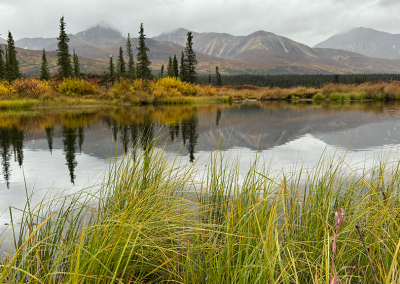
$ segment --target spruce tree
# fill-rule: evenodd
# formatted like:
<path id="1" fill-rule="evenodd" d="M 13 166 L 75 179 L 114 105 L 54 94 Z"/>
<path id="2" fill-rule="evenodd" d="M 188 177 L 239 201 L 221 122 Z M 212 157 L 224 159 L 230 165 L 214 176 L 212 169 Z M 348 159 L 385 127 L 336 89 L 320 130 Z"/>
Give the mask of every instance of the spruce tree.
<path id="1" fill-rule="evenodd" d="M 174 77 L 173 63 L 172 60 L 171 56 L 169 56 L 169 62 L 167 66 L 167 76 L 170 77 Z"/>
<path id="2" fill-rule="evenodd" d="M 113 85 L 115 78 L 115 70 L 113 60 L 112 54 L 111 56 L 110 54 L 109 70 L 109 79 Z"/>
<path id="3" fill-rule="evenodd" d="M 0 45 L 0 81 L 4 79 L 4 68 L 5 68 L 4 64 L 3 55 L 4 51 L 2 49 Z"/>
<path id="4" fill-rule="evenodd" d="M 185 82 L 186 80 L 186 75 L 185 60 L 184 51 L 182 51 L 180 63 L 179 77 L 182 82 Z"/>
<path id="5" fill-rule="evenodd" d="M 208 79 L 208 84 L 211 85 L 211 74 L 209 74 Z"/>
<path id="6" fill-rule="evenodd" d="M 160 77 L 163 78 L 164 76 L 164 65 L 162 65 L 161 68 L 160 73 Z"/>
<path id="7" fill-rule="evenodd" d="M 222 82 L 221 75 L 220 75 L 218 66 L 216 66 L 216 71 L 215 69 L 216 77 L 216 85 L 221 86 L 222 84 Z"/>
<path id="8" fill-rule="evenodd" d="M 127 77 L 126 76 L 126 65 L 123 56 L 123 50 L 122 45 L 119 50 L 119 54 L 117 64 L 117 77 L 118 79 Z"/>
<path id="9" fill-rule="evenodd" d="M 80 78 L 80 66 L 79 59 L 75 52 L 75 50 L 73 50 L 73 64 L 74 76 L 77 80 L 78 79 Z"/>
<path id="10" fill-rule="evenodd" d="M 148 47 L 146 47 L 145 42 L 146 37 L 144 33 L 143 23 L 142 22 L 140 26 L 139 37 L 139 45 L 137 48 L 138 51 L 137 56 L 137 72 L 138 78 L 143 79 L 152 79 L 152 75 L 151 71 L 149 67 L 151 64 L 151 62 L 148 57 L 147 52 L 150 51 Z"/>
<path id="11" fill-rule="evenodd" d="M 175 53 L 173 60 L 173 63 L 174 77 L 178 78 L 179 74 L 179 70 L 177 58 Z"/>
<path id="12" fill-rule="evenodd" d="M 126 44 L 126 51 L 128 55 L 128 70 L 129 74 L 126 75 L 129 75 L 132 85 L 133 83 L 133 79 L 135 79 L 136 78 L 135 65 L 133 57 L 133 53 L 132 46 L 130 38 L 130 34 L 128 32 L 128 36 Z"/>
<path id="13" fill-rule="evenodd" d="M 57 47 L 58 46 L 57 52 L 59 71 L 58 69 L 60 79 L 69 78 L 73 75 L 73 69 L 71 63 L 71 56 L 69 52 L 69 49 L 68 44 L 69 40 L 68 36 L 65 31 L 65 27 L 66 25 L 64 21 L 64 16 L 60 18 L 60 33 L 58 39 L 57 37 L 58 41 Z"/>
<path id="14" fill-rule="evenodd" d="M 17 53 L 15 49 L 15 44 L 11 33 L 9 30 L 8 34 L 6 50 L 6 60 L 4 74 L 5 79 L 10 82 L 14 80 L 18 79 L 22 76 L 21 75 L 19 68 L 19 64 L 16 57 Z"/>
<path id="15" fill-rule="evenodd" d="M 49 70 L 47 60 L 45 49 L 43 49 L 42 54 L 42 62 L 40 74 L 40 80 L 43 80 L 48 81 L 50 78 Z"/>
<path id="16" fill-rule="evenodd" d="M 192 32 L 188 32 L 187 35 L 187 39 L 185 51 L 185 69 L 186 81 L 193 84 L 197 82 L 197 71 L 196 73 L 197 68 L 197 64 L 198 62 L 196 58 L 196 55 L 193 49 L 193 37 Z"/>

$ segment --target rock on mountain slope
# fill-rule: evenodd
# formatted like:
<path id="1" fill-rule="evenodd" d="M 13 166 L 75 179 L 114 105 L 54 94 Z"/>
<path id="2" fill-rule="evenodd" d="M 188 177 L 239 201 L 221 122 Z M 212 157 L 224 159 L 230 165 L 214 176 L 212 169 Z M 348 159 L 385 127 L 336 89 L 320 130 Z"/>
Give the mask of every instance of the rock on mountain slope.
<path id="1" fill-rule="evenodd" d="M 312 48 L 284 37 L 276 35 L 272 33 L 263 31 L 258 31 L 246 36 L 235 36 L 224 33 L 193 33 L 194 49 L 203 53 L 219 57 L 230 59 L 242 52 L 250 50 L 265 50 L 289 54 L 296 54 L 302 56 L 317 57 L 312 49 Z M 164 33 L 152 39 L 159 41 L 171 41 L 177 44 L 184 46 L 187 38 L 186 34 L 189 30 L 179 29 L 170 33 Z"/>
<path id="2" fill-rule="evenodd" d="M 354 52 L 372 57 L 392 59 L 400 59 L 400 34 L 392 34 L 375 30 L 373 29 L 359 27 L 348 32 L 335 35 L 324 41 L 316 45 L 315 48 L 323 48 L 340 49 Z"/>

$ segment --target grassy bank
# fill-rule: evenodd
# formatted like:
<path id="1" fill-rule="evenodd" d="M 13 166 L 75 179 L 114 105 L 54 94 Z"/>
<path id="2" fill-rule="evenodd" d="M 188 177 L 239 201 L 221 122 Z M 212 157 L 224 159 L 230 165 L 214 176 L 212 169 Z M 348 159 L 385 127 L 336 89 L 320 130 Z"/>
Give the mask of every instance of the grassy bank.
<path id="1" fill-rule="evenodd" d="M 11 83 L 5 82 L 0 82 L 0 108 L 21 108 L 86 105 L 125 105 L 158 104 L 196 104 L 229 103 L 235 100 L 259 100 L 263 101 L 274 100 L 303 100 L 326 101 L 377 101 L 400 100 L 400 82 L 396 81 L 380 82 L 372 82 L 352 85 L 330 84 L 325 85 L 321 88 L 314 88 L 296 87 L 288 89 L 250 86 L 233 86 L 215 87 L 208 85 L 195 85 L 182 82 L 178 79 L 167 77 L 155 81 L 135 80 L 131 83 L 122 80 L 113 84 L 109 84 L 82 80 L 68 79 L 62 82 L 54 81 L 40 81 L 32 78 L 17 80 Z"/>
<path id="2" fill-rule="evenodd" d="M 216 89 L 210 86 L 203 86 L 195 85 L 180 81 L 179 79 L 167 77 L 156 81 L 134 80 L 133 83 L 127 82 L 122 79 L 114 84 L 108 83 L 101 84 L 81 79 L 67 79 L 61 82 L 57 81 L 41 81 L 32 78 L 16 80 L 11 83 L 4 81 L 0 83 L 0 108 L 23 108 L 42 107 L 65 106 L 88 105 L 125 105 L 158 104 L 202 104 L 228 102 L 233 100 L 223 95 L 217 95 Z"/>
<path id="3" fill-rule="evenodd" d="M 334 283 L 335 276 L 343 283 L 373 283 L 375 276 L 380 283 L 396 283 L 400 277 L 399 264 L 400 231 L 399 220 L 399 162 L 392 163 L 377 160 L 374 169 L 353 171 L 341 157 L 331 158 L 324 156 L 315 168 L 293 173 L 272 171 L 258 158 L 246 173 L 239 173 L 239 167 L 216 152 L 208 163 L 203 181 L 194 179 L 205 165 L 181 166 L 160 150 L 150 149 L 134 159 L 127 157 L 122 162 L 113 164 L 102 185 L 98 188 L 85 189 L 73 195 L 45 200 L 37 205 L 27 202 L 22 219 L 8 232 L 16 241 L 11 245 L 16 252 L 1 260 L 0 283 L 234 283 Z M 363 233 L 361 241 L 357 228 Z M 20 227 L 20 234 L 15 230 Z"/>

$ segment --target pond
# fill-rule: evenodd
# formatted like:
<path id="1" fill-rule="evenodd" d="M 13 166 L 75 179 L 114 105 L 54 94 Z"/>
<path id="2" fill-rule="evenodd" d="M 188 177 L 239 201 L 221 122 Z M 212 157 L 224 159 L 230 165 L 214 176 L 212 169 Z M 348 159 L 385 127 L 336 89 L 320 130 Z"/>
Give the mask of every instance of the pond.
<path id="1" fill-rule="evenodd" d="M 0 232 L 9 224 L 8 206 L 22 208 L 26 201 L 26 195 L 35 192 L 35 201 L 41 200 L 50 190 L 71 192 L 99 183 L 109 163 L 132 148 L 132 141 L 142 141 L 139 147 L 144 148 L 157 137 L 158 145 L 165 148 L 167 152 L 178 155 L 184 163 L 205 163 L 210 155 L 212 149 L 221 148 L 224 152 L 234 156 L 240 155 L 242 169 L 245 169 L 259 152 L 273 167 L 312 166 L 316 164 L 325 150 L 331 153 L 347 153 L 353 164 L 362 161 L 362 165 L 372 163 L 372 158 L 376 153 L 391 152 L 397 156 L 397 147 L 400 143 L 400 106 L 394 103 L 324 103 L 320 104 L 306 103 L 268 102 L 243 102 L 230 105 L 141 107 L 123 108 L 84 108 L 25 110 L 20 111 L 0 110 L 0 160 L 1 164 L 0 187 Z"/>

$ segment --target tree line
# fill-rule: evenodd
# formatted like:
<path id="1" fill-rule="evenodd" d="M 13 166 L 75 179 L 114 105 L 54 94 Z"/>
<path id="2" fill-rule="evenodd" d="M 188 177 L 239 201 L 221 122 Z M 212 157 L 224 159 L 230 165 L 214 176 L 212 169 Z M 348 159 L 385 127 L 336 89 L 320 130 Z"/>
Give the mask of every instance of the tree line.
<path id="1" fill-rule="evenodd" d="M 400 80 L 400 74 L 353 74 L 333 75 L 320 74 L 298 75 L 234 75 L 224 76 L 223 85 L 233 85 L 235 86 L 250 85 L 262 87 L 272 87 L 289 88 L 298 86 L 319 88 L 328 83 L 351 84 L 361 84 L 366 82 L 381 81 Z M 210 82 L 217 82 L 218 80 L 217 76 L 199 76 L 198 81 L 199 84 L 210 84 Z"/>
<path id="2" fill-rule="evenodd" d="M 155 78 L 150 68 L 151 62 L 147 53 L 150 51 L 145 42 L 146 36 L 144 33 L 143 23 L 140 24 L 137 52 L 135 65 L 134 54 L 130 34 L 128 33 L 125 49 L 126 54 L 128 58 L 127 64 L 124 58 L 124 51 L 122 45 L 119 49 L 119 54 L 115 65 L 111 54 L 110 56 L 108 71 L 106 75 L 106 80 L 113 82 L 122 78 L 132 82 L 136 79 L 141 79 L 150 80 Z M 194 84 L 198 82 L 197 67 L 198 62 L 196 58 L 196 54 L 193 48 L 193 36 L 192 32 L 188 32 L 186 46 L 181 55 L 179 64 L 176 53 L 173 58 L 170 55 L 167 69 L 166 76 L 178 78 L 182 81 Z M 80 65 L 78 57 L 74 50 L 71 56 L 68 44 L 69 38 L 65 30 L 66 26 L 64 17 L 60 17 L 60 31 L 57 46 L 57 57 L 58 73 L 59 79 L 63 80 L 67 78 L 80 78 Z M 6 80 L 10 82 L 22 77 L 20 70 L 14 41 L 11 32 L 9 32 L 5 52 L 5 62 L 3 58 L 4 51 L 0 48 L 0 80 Z M 50 80 L 50 73 L 45 48 L 42 51 L 42 59 L 40 71 L 40 80 Z M 216 66 L 217 85 L 222 85 L 221 78 L 218 67 Z M 164 65 L 162 65 L 161 70 L 158 74 L 158 78 L 164 78 Z"/>

